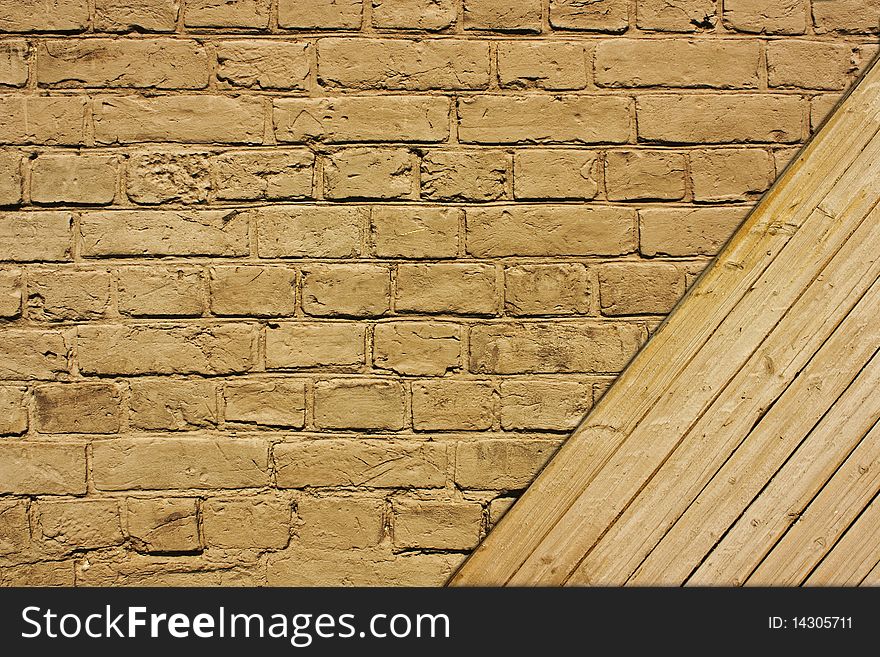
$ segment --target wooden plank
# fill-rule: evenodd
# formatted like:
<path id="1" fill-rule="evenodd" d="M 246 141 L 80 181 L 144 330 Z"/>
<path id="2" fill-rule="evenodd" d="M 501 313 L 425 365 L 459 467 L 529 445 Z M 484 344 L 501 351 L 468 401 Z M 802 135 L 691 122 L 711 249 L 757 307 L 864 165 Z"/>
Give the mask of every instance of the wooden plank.
<path id="1" fill-rule="evenodd" d="M 623 585 L 749 433 L 759 429 L 769 410 L 785 396 L 794 398 L 793 405 L 800 407 L 803 401 L 802 394 L 815 384 L 813 377 L 836 372 L 845 375 L 862 368 L 871 353 L 859 353 L 854 363 L 841 358 L 841 352 L 849 350 L 853 334 L 875 329 L 873 318 L 880 314 L 880 255 L 871 257 L 867 273 L 860 253 L 864 240 L 880 245 L 880 208 L 873 212 L 824 271 L 792 308 L 707 411 L 687 434 L 679 446 L 620 517 L 589 552 L 568 582 L 575 584 Z M 839 380 L 838 385 L 817 387 L 809 407 L 828 409 L 849 381 Z M 847 318 L 872 283 L 874 288 L 863 310 Z M 798 385 L 789 386 L 796 377 L 802 379 Z M 825 344 L 832 332 L 837 338 Z M 874 339 L 880 341 L 879 326 Z"/>
<path id="2" fill-rule="evenodd" d="M 880 305 L 880 283 L 875 282 L 869 291 L 785 393 L 765 414 L 662 539 L 630 578 L 628 584 L 643 585 L 647 583 L 681 585 L 722 535 L 736 520 L 830 407 L 851 384 L 857 374 L 875 354 L 880 340 L 880 327 L 876 320 Z"/>
<path id="3" fill-rule="evenodd" d="M 865 222 L 865 215 L 880 196 L 880 138 L 875 138 L 830 192 L 722 323 L 664 394 L 624 440 L 623 444 L 509 581 L 515 585 L 538 581 L 553 584 L 564 582 L 591 548 L 675 449 L 693 425 L 730 385 L 731 381 L 790 310 L 850 239 L 856 229 L 867 223 L 867 233 L 876 238 L 876 219 Z M 874 167 L 873 185 L 848 204 L 847 200 L 869 167 Z M 867 265 L 850 252 L 845 258 L 859 278 Z M 806 313 L 827 312 L 821 305 L 814 310 L 808 302 L 796 321 L 803 321 Z M 757 389 L 765 404 L 771 403 L 767 387 Z M 807 296 L 813 304 L 822 300 L 821 295 Z M 779 339 L 786 343 L 792 337 L 783 335 Z M 738 389 L 731 392 L 734 397 L 742 392 Z"/>
<path id="4" fill-rule="evenodd" d="M 880 586 L 880 561 L 874 567 L 865 577 L 859 584 L 859 586 Z"/>
<path id="5" fill-rule="evenodd" d="M 875 498 L 808 577 L 804 584 L 808 586 L 858 586 L 880 562 L 880 499 Z"/>
<path id="6" fill-rule="evenodd" d="M 880 381 L 880 353 L 870 362 L 750 506 L 746 510 L 687 581 L 686 585 L 741 585 L 825 483 L 880 418 L 880 395 L 876 394 Z"/>
<path id="7" fill-rule="evenodd" d="M 638 356 L 532 486 L 452 580 L 453 585 L 516 583 L 514 575 L 572 508 L 639 423 L 664 396 L 746 295 L 757 296 L 753 288 L 767 269 L 782 270 L 775 262 L 790 242 L 795 242 L 782 275 L 802 267 L 805 255 L 825 238 L 813 213 L 875 136 L 880 114 L 880 70 L 873 66 L 860 85 L 769 193 L 706 274 Z M 555 566 L 562 542 L 531 562 L 533 573 L 522 579 L 547 583 L 564 579 L 582 555 L 568 556 L 564 565 Z M 746 349 L 740 362 L 733 365 L 732 377 L 752 351 Z M 698 413 L 715 395 L 711 390 L 708 399 L 695 404 Z M 646 468 L 651 464 L 649 458 L 641 464 Z M 770 284 L 757 288 L 762 294 Z M 784 302 L 779 312 L 788 308 Z"/>
<path id="8" fill-rule="evenodd" d="M 866 436 L 841 467 L 746 581 L 747 585 L 763 586 L 800 585 L 810 573 L 880 490 L 880 425 L 875 425 L 871 432 Z"/>

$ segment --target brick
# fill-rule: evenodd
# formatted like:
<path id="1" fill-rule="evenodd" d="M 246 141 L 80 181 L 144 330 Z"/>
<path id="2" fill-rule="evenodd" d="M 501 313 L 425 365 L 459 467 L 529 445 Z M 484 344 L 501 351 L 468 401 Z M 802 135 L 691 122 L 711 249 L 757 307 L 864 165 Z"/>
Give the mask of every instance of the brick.
<path id="1" fill-rule="evenodd" d="M 140 0 L 136 4 L 126 0 L 95 0 L 95 29 L 104 32 L 128 32 L 134 30 L 152 32 L 171 32 L 175 31 L 180 5 L 180 0 Z"/>
<path id="2" fill-rule="evenodd" d="M 79 494 L 86 493 L 86 446 L 82 444 L 77 445 L 42 442 L 25 443 L 17 441 L 13 442 L 3 441 L 0 445 L 0 492 L 27 495 Z"/>
<path id="3" fill-rule="evenodd" d="M 748 208 L 658 208 L 640 210 L 640 252 L 647 256 L 663 255 L 678 256 L 715 255 L 744 219 Z"/>
<path id="4" fill-rule="evenodd" d="M 597 96 L 477 96 L 458 99 L 459 139 L 466 143 L 573 143 L 577 144 L 626 143 L 632 134 L 631 100 L 623 97 Z"/>
<path id="5" fill-rule="evenodd" d="M 93 479 L 97 489 L 110 491 L 177 489 L 216 489 L 261 487 L 269 484 L 268 460 L 268 444 L 262 440 L 242 438 L 190 438 L 178 439 L 161 437 L 145 439 L 133 439 L 121 438 L 97 441 L 92 444 L 93 456 Z"/>
<path id="6" fill-rule="evenodd" d="M 10 152 L 0 152 L 0 205 L 17 205 L 22 199 L 22 188 L 23 182 L 21 168 L 21 157 L 19 153 L 14 151 Z"/>
<path id="7" fill-rule="evenodd" d="M 378 324 L 374 330 L 374 364 L 376 368 L 391 370 L 399 374 L 412 375 L 442 375 L 460 368 L 461 354 L 461 329 L 459 325 L 435 322 L 394 322 Z"/>
<path id="8" fill-rule="evenodd" d="M 308 43 L 248 40 L 250 41 L 222 41 L 217 44 L 217 55 L 218 67 L 216 73 L 218 81 L 224 82 L 233 87 L 306 90 L 309 82 L 311 51 Z"/>
<path id="9" fill-rule="evenodd" d="M 789 87 L 805 89 L 834 90 L 842 90 L 849 85 L 849 75 L 855 71 L 853 49 L 850 45 L 822 42 L 790 41 L 772 41 L 767 44 L 768 83 L 770 87 Z"/>
<path id="10" fill-rule="evenodd" d="M 467 211 L 467 253 L 478 257 L 576 255 L 621 255 L 635 249 L 634 225 L 635 211 L 625 208 L 570 206 L 521 206 L 480 208 Z"/>
<path id="11" fill-rule="evenodd" d="M 80 370 L 85 374 L 114 375 L 158 374 L 227 374 L 245 372 L 253 367 L 254 332 L 250 326 L 238 324 L 178 326 L 163 327 L 153 326 L 81 326 L 78 330 L 78 353 Z"/>
<path id="12" fill-rule="evenodd" d="M 202 519 L 206 544 L 210 547 L 233 548 L 277 549 L 285 548 L 290 539 L 290 530 L 291 510 L 290 503 L 282 499 L 270 496 L 246 497 L 245 498 L 227 499 L 210 498 L 204 502 L 202 509 Z"/>
<path id="13" fill-rule="evenodd" d="M 305 401 L 305 386 L 303 382 L 283 380 L 229 382 L 225 389 L 225 415 L 227 422 L 235 422 L 267 426 L 300 428 L 304 427 Z"/>
<path id="14" fill-rule="evenodd" d="M 0 125 L 0 144 L 78 145 L 83 144 L 85 136 L 84 125 L 85 99 L 73 96 L 57 97 L 33 96 L 0 96 L 0 115 L 4 116 L 4 121 Z"/>
<path id="15" fill-rule="evenodd" d="M 758 41 L 731 40 L 633 39 L 603 40 L 597 45 L 595 71 L 597 85 L 605 87 L 632 88 L 657 86 L 691 88 L 756 88 L 760 85 L 761 49 Z"/>
<path id="16" fill-rule="evenodd" d="M 592 386 L 589 382 L 529 380 L 530 381 L 502 381 L 500 389 L 501 417 L 502 428 L 506 430 L 540 430 L 571 431 L 578 425 L 592 406 Z"/>
<path id="17" fill-rule="evenodd" d="M 27 397 L 27 389 L 22 387 L 0 386 L 0 435 L 6 436 L 11 435 L 19 435 L 25 433 L 28 428 Z"/>
<path id="18" fill-rule="evenodd" d="M 325 38 L 318 42 L 318 72 L 321 83 L 325 86 L 361 89 L 423 90 L 444 89 L 486 89 L 489 84 L 489 43 L 472 40 L 446 39 L 425 41 L 388 39 Z M 374 65 L 381 60 L 382 66 Z"/>
<path id="19" fill-rule="evenodd" d="M 335 486 L 368 486 L 378 488 L 418 487 L 423 488 L 441 487 L 446 483 L 447 453 L 445 444 L 430 442 L 400 442 L 388 440 L 342 440 L 325 439 L 275 445 L 274 451 L 277 485 L 284 488 Z"/>
<path id="20" fill-rule="evenodd" d="M 333 258 L 355 258 L 360 252 L 362 227 L 366 224 L 367 209 L 356 207 L 324 206 L 276 206 L 255 210 L 259 250 L 260 256 L 266 258 L 290 257 Z"/>
<path id="21" fill-rule="evenodd" d="M 491 315 L 497 312 L 496 291 L 496 271 L 494 266 L 483 264 L 451 264 L 402 264 L 398 266 L 395 299 L 395 311 L 403 313 L 407 312 L 433 314 Z"/>
<path id="22" fill-rule="evenodd" d="M 574 150 L 528 149 L 515 152 L 514 158 L 513 172 L 513 185 L 514 197 L 518 199 L 579 199 L 588 200 L 594 198 L 598 192 L 599 170 L 599 161 L 598 154 L 592 151 Z"/>
<path id="23" fill-rule="evenodd" d="M 211 557 L 200 555 L 142 555 L 123 553 L 103 559 L 93 559 L 76 563 L 76 581 L 79 586 L 187 587 L 232 586 L 253 586 L 264 583 L 264 577 L 258 573 L 252 560 L 246 557 L 242 565 L 235 565 L 214 561 Z"/>
<path id="24" fill-rule="evenodd" d="M 775 167 L 776 177 L 780 176 L 789 164 L 801 151 L 801 147 L 791 147 L 787 148 L 773 149 L 772 156 Z"/>
<path id="25" fill-rule="evenodd" d="M 806 10 L 806 4 L 801 0 L 778 0 L 770 4 L 764 0 L 725 0 L 724 7 L 724 22 L 728 28 L 747 33 L 784 34 L 795 35 L 805 33 L 807 19 Z"/>
<path id="26" fill-rule="evenodd" d="M 638 0 L 637 11 L 637 24 L 640 29 L 667 32 L 692 32 L 703 30 L 713 29 L 717 22 L 717 14 L 714 0 Z"/>
<path id="27" fill-rule="evenodd" d="M 424 199 L 451 201 L 467 200 L 486 201 L 507 198 L 507 186 L 508 172 L 511 166 L 511 156 L 504 152 L 482 149 L 480 150 L 433 150 L 426 152 L 421 161 L 421 194 Z"/>
<path id="28" fill-rule="evenodd" d="M 414 206 L 396 207 L 381 206 L 372 208 L 371 217 L 371 237 L 375 253 L 378 257 L 395 258 L 452 258 L 457 255 L 459 241 L 458 234 L 460 217 L 464 214 L 460 210 L 449 208 Z"/>
<path id="29" fill-rule="evenodd" d="M 467 30 L 481 30 L 531 32 L 541 32 L 541 4 L 539 0 L 525 0 L 519 3 L 513 4 L 499 0 L 464 0 L 463 26 Z"/>
<path id="30" fill-rule="evenodd" d="M 117 277 L 119 310 L 121 314 L 137 317 L 198 317 L 204 312 L 205 281 L 200 270 L 187 267 L 127 267 L 118 270 Z"/>
<path id="31" fill-rule="evenodd" d="M 876 0 L 812 0 L 812 17 L 815 27 L 815 31 L 820 34 L 832 32 L 843 33 L 877 33 L 880 29 L 880 2 Z"/>
<path id="32" fill-rule="evenodd" d="M 419 30 L 440 30 L 452 26 L 456 20 L 457 8 L 455 0 L 372 0 L 372 23 L 374 27 L 390 29 Z"/>
<path id="33" fill-rule="evenodd" d="M 628 27 L 629 2 L 625 0 L 602 0 L 598 2 L 584 2 L 580 0 L 550 0 L 549 11 L 549 19 L 552 27 L 558 29 L 580 30 L 602 32 L 624 32 Z"/>
<path id="34" fill-rule="evenodd" d="M 477 441 L 462 441 L 457 444 L 455 482 L 463 488 L 482 490 L 518 490 L 526 488 L 558 448 L 562 441 L 540 440 L 479 440 Z"/>
<path id="35" fill-rule="evenodd" d="M 0 318 L 5 319 L 14 319 L 20 316 L 22 311 L 23 291 L 23 282 L 21 270 L 4 270 L 0 269 Z"/>
<path id="36" fill-rule="evenodd" d="M 767 151 L 755 149 L 725 149 L 710 151 L 691 151 L 690 166 L 695 200 L 715 202 L 749 199 L 767 190 L 774 179 L 774 163 Z"/>
<path id="37" fill-rule="evenodd" d="M 96 319 L 102 317 L 108 310 L 110 303 L 112 279 L 109 271 L 84 271 L 54 270 L 56 271 L 35 272 L 29 277 L 28 298 L 28 308 L 29 316 L 34 319 L 53 321 Z"/>
<path id="38" fill-rule="evenodd" d="M 131 427 L 140 430 L 189 430 L 197 428 L 217 426 L 220 418 L 217 403 L 215 383 L 208 380 L 192 380 L 188 381 L 161 379 L 156 380 L 136 379 L 131 382 L 131 393 L 129 401 Z"/>
<path id="39" fill-rule="evenodd" d="M 532 373 L 591 373 L 620 372 L 641 345 L 644 338 L 641 327 L 635 324 L 582 322 L 574 323 L 546 322 L 478 324 L 471 329 L 470 346 L 470 371 L 477 373 L 509 374 Z"/>
<path id="40" fill-rule="evenodd" d="M 667 314 L 682 296 L 684 292 L 684 274 L 676 265 L 661 263 L 616 263 L 600 265 L 598 269 L 601 311 L 604 315 Z"/>
<path id="41" fill-rule="evenodd" d="M 351 96 L 328 98 L 292 98 L 273 101 L 273 118 L 276 139 L 280 142 L 300 143 L 318 141 L 330 143 L 381 142 L 380 141 L 434 143 L 446 140 L 449 133 L 449 99 L 438 96 L 419 97 L 401 96 Z"/>
<path id="42" fill-rule="evenodd" d="M 473 549 L 480 540 L 483 514 L 481 505 L 476 502 L 400 500 L 395 500 L 393 508 L 394 546 L 400 548 L 447 549 Z"/>
<path id="43" fill-rule="evenodd" d="M 609 200 L 681 200 L 686 192 L 686 163 L 684 154 L 666 151 L 631 150 L 610 152 L 606 157 L 605 174 L 607 193 Z"/>
<path id="44" fill-rule="evenodd" d="M 835 94 L 823 94 L 812 98 L 810 102 L 810 126 L 812 132 L 816 132 L 825 120 L 830 116 L 832 111 L 836 108 L 840 101 L 840 96 Z"/>
<path id="45" fill-rule="evenodd" d="M 355 380 L 338 379 L 327 381 L 321 381 L 315 384 L 315 408 L 314 412 L 316 425 L 324 429 L 401 430 L 405 424 L 404 413 L 404 389 L 400 382 L 394 381 L 359 379 Z"/>
<path id="46" fill-rule="evenodd" d="M 387 548 L 353 550 L 341 549 L 303 549 L 269 554 L 267 560 L 268 581 L 271 585 L 294 586 L 328 586 L 335 585 L 358 586 L 442 586 L 460 566 L 464 557 L 460 554 L 405 552 L 396 555 Z"/>
<path id="47" fill-rule="evenodd" d="M 170 202 L 203 203 L 207 200 L 211 185 L 209 161 L 206 153 L 147 153 L 135 154 L 130 157 L 126 169 L 126 187 L 129 198 L 137 204 L 158 204 Z"/>
<path id="48" fill-rule="evenodd" d="M 94 102 L 95 141 L 100 144 L 151 142 L 213 143 L 239 143 L 260 144 L 263 137 L 263 111 L 260 99 L 201 95 L 176 95 L 151 97 L 131 96 L 101 97 Z"/>
<path id="49" fill-rule="evenodd" d="M 513 41 L 500 43 L 498 47 L 498 76 L 500 84 L 503 88 L 526 89 L 572 90 L 585 88 L 587 83 L 587 54 L 583 45 L 570 42 L 529 42 Z"/>
<path id="50" fill-rule="evenodd" d="M 154 498 L 148 499 L 128 498 L 127 503 L 127 533 L 138 551 L 151 553 L 198 551 L 200 546 L 196 502 L 195 498 Z"/>
<path id="51" fill-rule="evenodd" d="M 590 310 L 592 291 L 586 268 L 580 264 L 538 264 L 506 267 L 505 272 L 505 309 L 507 314 L 520 316 L 531 315 L 554 315 L 587 314 Z"/>
<path id="52" fill-rule="evenodd" d="M 16 87 L 21 87 L 26 84 L 28 76 L 28 46 L 26 41 L 11 40 L 0 43 L 0 85 Z"/>
<path id="53" fill-rule="evenodd" d="M 303 308 L 307 315 L 322 316 L 377 316 L 386 313 L 390 307 L 390 272 L 386 266 L 366 264 L 353 264 L 349 265 L 314 265 L 303 269 Z"/>
<path id="54" fill-rule="evenodd" d="M 299 199 L 312 197 L 314 155 L 308 150 L 274 150 L 270 152 L 261 151 L 245 152 L 230 151 L 214 158 L 213 165 L 216 195 L 218 199 L 230 200 L 285 199 Z"/>
<path id="55" fill-rule="evenodd" d="M 266 331 L 266 369 L 286 369 L 328 367 L 345 367 L 362 366 L 364 362 L 364 327 L 352 322 L 340 323 L 313 323 L 298 322 L 270 325 Z"/>
<path id="56" fill-rule="evenodd" d="M 278 22 L 282 28 L 354 29 L 360 28 L 362 20 L 362 0 L 278 0 Z"/>
<path id="57" fill-rule="evenodd" d="M 448 381 L 442 380 L 414 383 L 412 393 L 413 425 L 416 430 L 488 430 L 492 428 L 494 417 L 494 391 L 491 383 L 470 381 Z"/>
<path id="58" fill-rule="evenodd" d="M 73 587 L 75 582 L 74 560 L 68 561 L 54 561 L 23 564 L 7 567 L 0 567 L 0 586 L 9 587 L 17 586 L 24 587 L 62 587 Z"/>
<path id="59" fill-rule="evenodd" d="M 202 89 L 208 85 L 210 71 L 208 58 L 205 48 L 195 41 L 180 39 L 131 39 L 123 40 L 95 38 L 80 40 L 51 40 L 38 43 L 36 49 L 36 61 L 37 83 L 42 86 L 71 87 L 119 87 L 173 89 Z"/>
<path id="60" fill-rule="evenodd" d="M 119 545 L 124 541 L 120 520 L 119 503 L 115 500 L 66 500 L 64 501 L 40 501 L 37 506 L 37 523 L 42 541 L 58 548 L 68 551 L 103 548 Z"/>
<path id="61" fill-rule="evenodd" d="M 372 498 L 335 497 L 321 498 L 306 497 L 301 499 L 297 506 L 297 515 L 299 519 L 298 538 L 301 543 L 308 546 L 347 548 L 365 548 L 377 545 L 382 537 L 383 529 L 384 500 Z"/>
<path id="62" fill-rule="evenodd" d="M 212 312 L 217 315 L 244 316 L 286 316 L 293 315 L 296 307 L 296 270 L 285 267 L 251 266 L 237 266 L 235 267 L 218 267 L 210 269 L 210 283 Z"/>
<path id="63" fill-rule="evenodd" d="M 500 520 L 512 506 L 516 502 L 515 498 L 507 497 L 502 497 L 491 500 L 489 507 L 489 524 L 490 528 L 497 524 Z"/>
<path id="64" fill-rule="evenodd" d="M 87 0 L 48 0 L 40 5 L 38 12 L 32 4 L 22 2 L 18 0 L 0 0 L 0 32 L 19 32 L 38 31 L 53 32 L 80 31 L 86 29 L 89 17 L 89 12 Z"/>
<path id="65" fill-rule="evenodd" d="M 42 433 L 74 433 L 103 434 L 118 433 L 121 425 L 121 396 L 119 388 L 115 384 L 92 383 L 63 383 L 40 386 L 34 390 L 36 429 Z"/>
<path id="66" fill-rule="evenodd" d="M 229 27 L 252 28 L 267 28 L 269 24 L 269 0 L 187 0 L 186 10 L 184 16 L 184 24 L 188 27 Z"/>
<path id="67" fill-rule="evenodd" d="M 681 96 L 671 95 L 642 96 L 638 100 L 638 126 L 640 139 L 651 142 L 697 144 L 738 143 L 748 142 L 793 143 L 801 140 L 803 128 L 803 102 L 801 98 L 785 95 L 751 94 L 723 95 L 715 94 Z"/>
<path id="68" fill-rule="evenodd" d="M 68 373 L 68 349 L 61 333 L 47 331 L 25 330 L 10 330 L 4 328 L 0 334 L 0 379 L 54 379 L 58 374 Z"/>
<path id="69" fill-rule="evenodd" d="M 82 254 L 86 257 L 129 256 L 185 256 L 189 255 L 240 256 L 249 254 L 247 214 L 237 211 L 179 211 L 135 210 L 131 211 L 97 212 L 84 213 L 81 218 Z"/>
<path id="70" fill-rule="evenodd" d="M 65 203 L 102 205 L 112 203 L 116 195 L 117 158 L 112 156 L 78 155 L 51 155 L 45 154 L 36 158 L 31 165 L 31 200 L 36 203 Z"/>
<path id="71" fill-rule="evenodd" d="M 0 556 L 19 554 L 25 552 L 30 542 L 30 528 L 28 516 L 28 505 L 26 500 L 6 500 L 0 502 Z"/>
<path id="72" fill-rule="evenodd" d="M 414 170 L 411 153 L 405 149 L 375 148 L 351 148 L 331 154 L 324 159 L 323 180 L 325 197 L 331 199 L 399 199 L 411 197 L 415 191 Z"/>

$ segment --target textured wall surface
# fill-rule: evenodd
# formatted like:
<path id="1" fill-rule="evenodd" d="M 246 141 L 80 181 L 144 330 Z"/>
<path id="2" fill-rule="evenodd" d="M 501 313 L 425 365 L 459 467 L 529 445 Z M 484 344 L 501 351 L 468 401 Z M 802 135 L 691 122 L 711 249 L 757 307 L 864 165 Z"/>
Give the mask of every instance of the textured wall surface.
<path id="1" fill-rule="evenodd" d="M 876 51 L 880 0 L 205 0 L 0 0 L 0 584 L 441 584 L 515 498 L 644 341 Z"/>

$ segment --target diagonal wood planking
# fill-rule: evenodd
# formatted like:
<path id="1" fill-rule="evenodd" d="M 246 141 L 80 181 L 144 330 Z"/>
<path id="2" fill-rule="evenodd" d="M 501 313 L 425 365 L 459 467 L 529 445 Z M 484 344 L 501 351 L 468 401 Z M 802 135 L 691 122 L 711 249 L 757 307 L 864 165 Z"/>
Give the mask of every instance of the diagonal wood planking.
<path id="1" fill-rule="evenodd" d="M 880 490 L 880 354 L 880 119 L 880 67 L 876 61 L 817 135 L 781 177 L 699 281 L 527 491 L 451 580 L 450 585 L 730 585 L 869 584 L 880 581 L 878 494 Z"/>

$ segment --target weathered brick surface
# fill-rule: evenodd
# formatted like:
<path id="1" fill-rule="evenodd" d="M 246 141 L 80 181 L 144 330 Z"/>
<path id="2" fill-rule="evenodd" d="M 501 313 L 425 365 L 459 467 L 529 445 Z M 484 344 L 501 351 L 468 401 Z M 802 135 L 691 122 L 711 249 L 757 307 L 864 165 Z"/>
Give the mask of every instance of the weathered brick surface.
<path id="1" fill-rule="evenodd" d="M 395 306 L 397 312 L 405 313 L 490 315 L 495 313 L 497 308 L 496 293 L 496 267 L 484 264 L 451 264 L 402 264 L 397 268 Z"/>
<path id="2" fill-rule="evenodd" d="M 0 0 L 0 246 L 0 585 L 440 585 L 498 520 L 706 266 L 880 48 L 879 0 L 191 0 Z"/>
<path id="3" fill-rule="evenodd" d="M 119 431 L 121 419 L 121 396 L 119 387 L 112 384 L 91 383 L 83 384 L 68 383 L 39 386 L 34 390 L 36 429 L 43 433 L 90 433 L 104 434 L 115 433 Z"/>
<path id="4" fill-rule="evenodd" d="M 489 83 L 489 44 L 481 41 L 449 39 L 433 41 L 421 41 L 396 39 L 363 41 L 359 39 L 329 38 L 318 42 L 319 73 L 322 83 L 332 87 L 408 90 L 449 89 L 485 89 Z M 374 66 L 377 60 L 384 63 L 381 67 Z"/>
<path id="5" fill-rule="evenodd" d="M 265 496 L 252 498 L 224 499 L 210 499 L 204 505 L 202 511 L 205 539 L 208 546 L 227 548 L 284 548 L 289 540 L 291 510 L 290 504 L 283 499 Z"/>
<path id="6" fill-rule="evenodd" d="M 28 291 L 28 313 L 32 318 L 44 320 L 85 320 L 98 318 L 106 313 L 110 300 L 112 289 L 112 276 L 108 270 L 86 271 L 62 270 L 33 271 L 29 278 Z"/>
<path id="7" fill-rule="evenodd" d="M 100 440 L 92 444 L 92 475 L 95 486 L 101 490 L 213 489 L 233 489 L 265 486 L 269 483 L 268 462 L 268 445 L 264 440 L 241 438 L 158 438 Z"/>
<path id="8" fill-rule="evenodd" d="M 290 43 L 271 41 L 228 41 L 222 43 L 217 51 L 218 68 L 216 73 L 218 80 L 235 87 L 270 89 L 290 89 L 303 90 L 307 89 L 310 70 L 310 49 L 308 43 Z"/>
<path id="9" fill-rule="evenodd" d="M 374 332 L 374 366 L 379 369 L 390 370 L 398 374 L 408 375 L 441 375 L 459 368 L 461 357 L 461 327 L 455 324 L 435 322 L 392 322 L 376 325 Z"/>
<path id="10" fill-rule="evenodd" d="M 43 41 L 38 45 L 36 53 L 37 83 L 42 86 L 127 87 L 169 89 L 199 89 L 207 86 L 209 78 L 209 62 L 205 49 L 198 42 L 178 39 L 147 39 L 126 42 L 113 39 Z"/>
<path id="11" fill-rule="evenodd" d="M 46 544 L 51 549 L 59 549 L 67 552 L 80 549 L 105 548 L 120 544 L 124 541 L 120 517 L 119 502 L 115 500 L 82 500 L 68 501 L 39 501 L 36 513 L 38 536 L 40 541 Z"/>
<path id="12" fill-rule="evenodd" d="M 305 384 L 300 381 L 290 381 L 281 379 L 262 381 L 239 381 L 228 383 L 224 392 L 226 421 L 264 426 L 289 427 L 300 428 L 304 425 L 305 403 Z"/>
<path id="13" fill-rule="evenodd" d="M 151 553 L 166 552 L 181 552 L 198 550 L 200 544 L 196 498 L 128 498 L 127 503 L 127 534 L 140 550 Z"/>
<path id="14" fill-rule="evenodd" d="M 381 539 L 383 531 L 383 515 L 384 503 L 382 499 L 341 497 L 315 498 L 302 498 L 297 505 L 298 527 L 298 542 L 308 547 L 365 548 L 377 545 Z"/>
<path id="15" fill-rule="evenodd" d="M 11 386 L 1 386 L 0 391 L 0 435 L 6 436 L 11 435 L 18 435 L 24 433 L 28 427 L 27 396 L 27 388 Z"/>
<path id="16" fill-rule="evenodd" d="M 36 203 L 44 204 L 61 203 L 102 205 L 112 203 L 116 195 L 117 161 L 113 156 L 87 156 L 43 155 L 35 160 L 31 166 L 31 200 Z"/>
<path id="17" fill-rule="evenodd" d="M 418 501 L 401 500 L 394 503 L 394 543 L 396 547 L 405 548 L 460 549 L 472 549 L 479 542 L 482 517 L 482 508 L 477 502 Z"/>
<path id="18" fill-rule="evenodd" d="M 219 421 L 216 387 L 212 381 L 206 380 L 183 381 L 172 379 L 134 380 L 130 386 L 129 406 L 130 410 L 129 421 L 132 428 L 140 430 L 180 430 L 215 426 Z"/>

